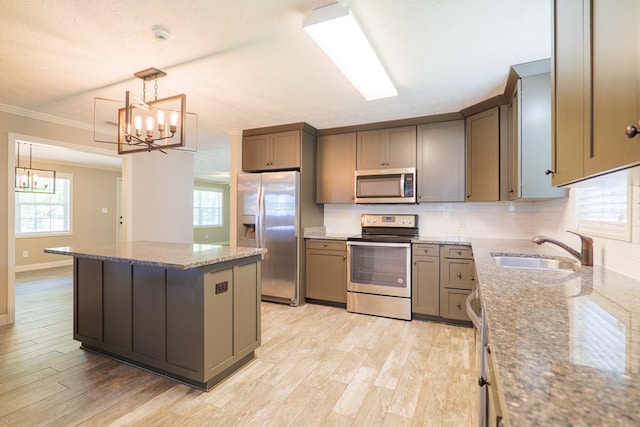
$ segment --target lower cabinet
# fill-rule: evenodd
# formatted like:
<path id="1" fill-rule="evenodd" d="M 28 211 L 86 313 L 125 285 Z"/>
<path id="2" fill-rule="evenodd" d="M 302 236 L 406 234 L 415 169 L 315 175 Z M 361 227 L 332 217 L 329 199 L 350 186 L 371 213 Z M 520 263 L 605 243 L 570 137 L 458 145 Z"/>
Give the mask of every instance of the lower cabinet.
<path id="1" fill-rule="evenodd" d="M 473 255 L 470 247 L 458 245 L 442 245 L 440 249 L 440 316 L 447 319 L 470 321 L 466 313 L 466 298 L 476 286 L 475 275 L 475 265 L 473 259 Z"/>
<path id="2" fill-rule="evenodd" d="M 74 258 L 74 339 L 81 342 L 83 347 L 176 378 L 200 388 L 207 389 L 224 378 L 253 357 L 253 352 L 260 344 L 260 323 L 261 265 L 259 256 L 184 270 L 85 258 Z"/>
<path id="3" fill-rule="evenodd" d="M 440 311 L 439 302 L 440 284 L 439 286 L 440 268 L 439 245 L 432 245 L 414 244 L 412 252 L 412 312 L 419 314 L 438 316 Z"/>
<path id="4" fill-rule="evenodd" d="M 346 244 L 344 241 L 310 239 L 306 241 L 306 298 L 311 299 L 342 304 L 346 304 L 346 282 L 347 278 L 346 261 L 347 257 Z"/>

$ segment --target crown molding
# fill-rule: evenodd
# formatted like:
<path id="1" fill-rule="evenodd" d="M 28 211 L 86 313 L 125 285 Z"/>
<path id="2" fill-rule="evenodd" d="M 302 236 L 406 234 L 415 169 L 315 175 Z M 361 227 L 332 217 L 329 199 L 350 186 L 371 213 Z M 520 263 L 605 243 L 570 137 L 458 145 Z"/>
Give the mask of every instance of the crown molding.
<path id="1" fill-rule="evenodd" d="M 3 112 L 33 119 L 45 121 L 56 124 L 94 132 L 94 125 L 81 122 L 63 118 L 18 107 L 0 103 L 0 111 Z"/>

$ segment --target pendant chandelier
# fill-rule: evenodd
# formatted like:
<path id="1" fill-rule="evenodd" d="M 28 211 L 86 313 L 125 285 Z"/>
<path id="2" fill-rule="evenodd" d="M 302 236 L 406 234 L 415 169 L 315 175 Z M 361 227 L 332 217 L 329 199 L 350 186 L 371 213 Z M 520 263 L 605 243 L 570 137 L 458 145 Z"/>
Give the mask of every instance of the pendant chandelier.
<path id="1" fill-rule="evenodd" d="M 55 194 L 55 189 L 56 171 L 52 170 L 38 169 L 32 167 L 32 145 L 29 143 L 29 166 L 27 167 L 21 166 L 20 155 L 20 146 L 24 143 L 18 142 L 17 145 L 17 152 L 15 172 L 15 191 L 19 192 L 42 193 Z"/>
<path id="2" fill-rule="evenodd" d="M 158 78 L 165 77 L 166 73 L 154 68 L 150 68 L 133 74 L 136 77 L 142 79 L 143 83 L 142 99 L 132 96 L 129 90 L 125 92 L 125 107 L 118 110 L 118 154 L 135 152 L 158 150 L 167 153 L 162 149 L 185 146 L 186 95 L 182 94 L 158 100 Z M 154 99 L 149 102 L 146 98 L 146 86 L 151 80 L 154 84 Z"/>
<path id="3" fill-rule="evenodd" d="M 154 67 L 134 73 L 134 77 L 142 79 L 142 92 L 141 97 L 130 91 L 126 90 L 124 102 L 116 100 L 98 97 L 94 98 L 94 141 L 101 143 L 118 144 L 118 154 L 122 154 L 158 150 L 167 154 L 166 149 L 176 149 L 190 151 L 197 151 L 198 126 L 197 114 L 186 112 L 186 95 L 182 94 L 158 99 L 158 78 L 165 77 L 166 73 Z M 147 100 L 147 84 L 153 84 L 153 99 Z M 116 126 L 118 131 L 113 131 Z"/>

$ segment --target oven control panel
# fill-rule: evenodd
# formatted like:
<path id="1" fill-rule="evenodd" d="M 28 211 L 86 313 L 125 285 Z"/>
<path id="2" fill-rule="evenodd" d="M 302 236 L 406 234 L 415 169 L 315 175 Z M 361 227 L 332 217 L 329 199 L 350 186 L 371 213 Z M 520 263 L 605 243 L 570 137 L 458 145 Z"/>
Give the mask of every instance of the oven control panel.
<path id="1" fill-rule="evenodd" d="M 377 214 L 362 214 L 361 219 L 361 227 L 398 227 L 417 228 L 418 215 L 411 215 L 405 214 L 399 215 Z"/>

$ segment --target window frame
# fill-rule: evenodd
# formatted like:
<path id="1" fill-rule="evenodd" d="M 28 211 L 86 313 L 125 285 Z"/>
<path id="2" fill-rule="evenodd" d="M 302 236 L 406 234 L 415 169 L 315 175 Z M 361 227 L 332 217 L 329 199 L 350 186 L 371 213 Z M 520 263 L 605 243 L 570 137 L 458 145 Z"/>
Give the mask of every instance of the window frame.
<path id="1" fill-rule="evenodd" d="M 45 237 L 66 236 L 73 235 L 73 174 L 57 172 L 56 175 L 56 180 L 68 180 L 67 202 L 66 205 L 67 210 L 68 230 L 62 231 L 31 232 L 25 233 L 20 233 L 18 229 L 18 224 L 21 218 L 19 214 L 19 210 L 21 205 L 18 200 L 20 192 L 15 192 L 14 197 L 14 235 L 16 239 L 24 238 Z M 62 187 L 61 183 L 56 182 L 56 189 Z M 31 193 L 36 195 L 45 193 Z"/>
<path id="2" fill-rule="evenodd" d="M 203 209 L 200 206 L 196 207 L 196 191 L 218 193 L 220 198 L 219 214 L 220 224 L 195 224 L 192 218 L 192 224 L 194 228 L 221 228 L 225 226 L 224 221 L 224 191 L 222 188 L 201 186 L 195 186 L 193 190 L 194 194 L 193 195 L 193 209 Z"/>
<path id="3" fill-rule="evenodd" d="M 586 181 L 576 184 L 572 189 L 574 192 L 574 220 L 577 231 L 586 234 L 613 240 L 628 242 L 632 242 L 633 216 L 632 208 L 634 200 L 633 186 L 631 184 L 631 179 L 627 170 L 617 172 L 592 178 Z M 606 221 L 588 220 L 583 218 L 580 212 L 579 207 L 580 203 L 585 191 L 589 187 L 593 187 L 595 183 L 604 191 L 611 187 L 611 183 L 613 179 L 619 180 L 620 183 L 624 182 L 625 189 L 619 188 L 620 193 L 626 192 L 626 206 L 621 208 L 619 211 L 626 210 L 626 223 L 622 224 Z"/>

